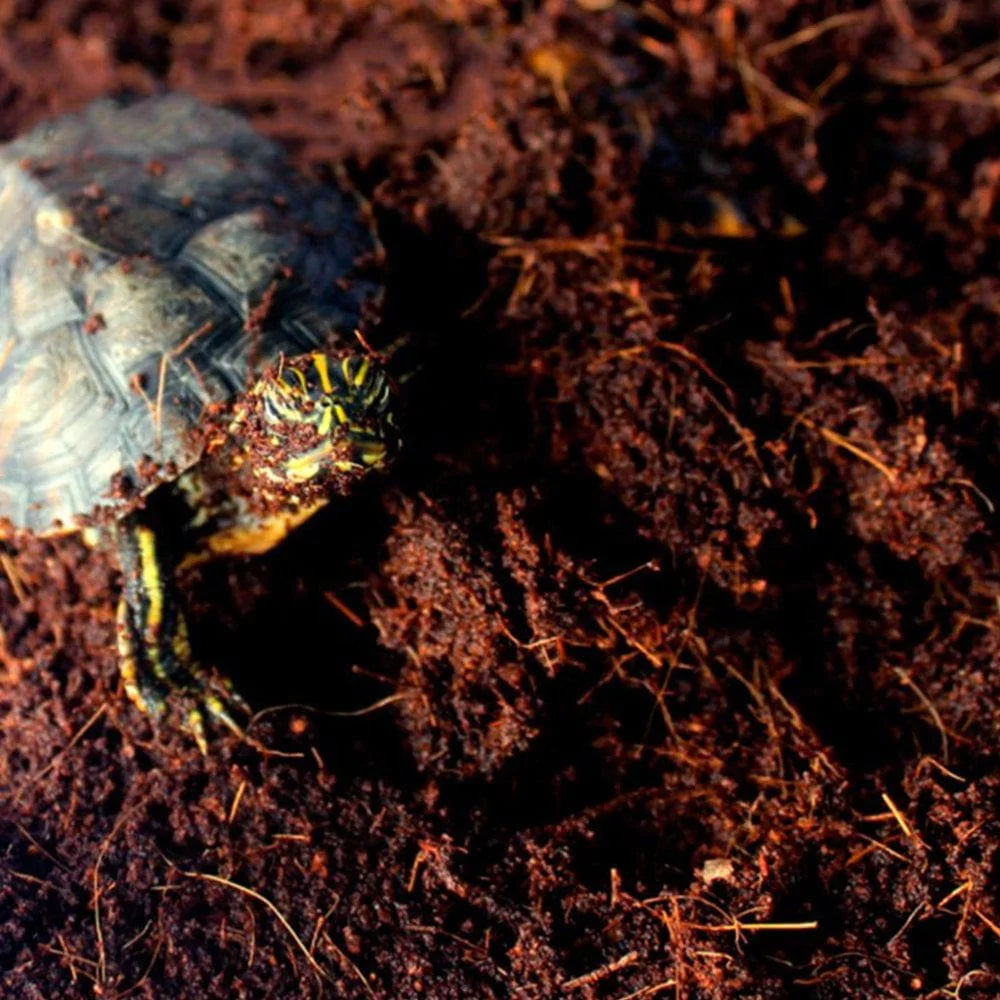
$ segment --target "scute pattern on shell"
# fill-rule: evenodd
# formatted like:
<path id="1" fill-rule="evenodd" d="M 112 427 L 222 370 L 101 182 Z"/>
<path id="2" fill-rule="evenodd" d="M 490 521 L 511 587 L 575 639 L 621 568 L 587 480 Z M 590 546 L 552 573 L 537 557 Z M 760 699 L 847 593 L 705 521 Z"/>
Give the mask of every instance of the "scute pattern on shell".
<path id="1" fill-rule="evenodd" d="M 151 460 L 163 470 L 187 468 L 200 458 L 196 428 L 209 405 L 228 401 L 251 384 L 256 372 L 281 356 L 351 342 L 366 301 L 378 293 L 375 284 L 354 272 L 357 260 L 374 249 L 374 239 L 352 196 L 305 180 L 289 166 L 281 149 L 237 116 L 184 95 L 172 94 L 128 103 L 105 98 L 79 114 L 59 118 L 0 148 L 0 519 L 36 533 L 71 528 L 77 518 L 112 503 L 109 492 L 115 474 L 134 475 Z"/>

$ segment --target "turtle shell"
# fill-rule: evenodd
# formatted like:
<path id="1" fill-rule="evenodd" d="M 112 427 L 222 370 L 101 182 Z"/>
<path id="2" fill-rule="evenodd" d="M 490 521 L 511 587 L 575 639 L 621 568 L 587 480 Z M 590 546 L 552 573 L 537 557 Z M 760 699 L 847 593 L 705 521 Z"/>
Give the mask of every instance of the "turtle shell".
<path id="1" fill-rule="evenodd" d="M 335 188 L 306 181 L 290 167 L 281 149 L 235 115 L 185 95 L 173 94 L 130 102 L 102 99 L 79 113 L 48 122 L 0 149 L 0 519 L 10 527 L 38 532 L 69 530 L 98 508 L 128 509 L 126 500 L 112 498 L 111 482 L 122 473 L 147 490 L 199 461 L 204 418 L 248 388 L 260 370 L 284 355 L 348 345 L 377 286 L 356 268 L 376 248 L 372 232 L 353 197 Z"/>

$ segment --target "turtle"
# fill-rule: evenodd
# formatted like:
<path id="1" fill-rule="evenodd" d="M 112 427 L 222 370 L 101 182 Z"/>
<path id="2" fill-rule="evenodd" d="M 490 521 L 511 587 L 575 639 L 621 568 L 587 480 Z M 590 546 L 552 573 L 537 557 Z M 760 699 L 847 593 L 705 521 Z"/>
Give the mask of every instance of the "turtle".
<path id="1" fill-rule="evenodd" d="M 309 179 L 292 168 L 284 150 L 237 114 L 180 92 L 147 97 L 105 97 L 0 146 L 0 539 L 77 532 L 116 549 L 123 580 L 117 615 L 118 667 L 128 699 L 156 722 L 179 702 L 184 726 L 204 753 L 210 719 L 243 734 L 237 711 L 247 708 L 233 687 L 201 664 L 193 651 L 176 574 L 190 564 L 216 556 L 266 552 L 333 498 L 389 465 L 400 444 L 395 418 L 397 385 L 360 330 L 381 299 L 377 237 L 365 207 L 345 186 Z"/>

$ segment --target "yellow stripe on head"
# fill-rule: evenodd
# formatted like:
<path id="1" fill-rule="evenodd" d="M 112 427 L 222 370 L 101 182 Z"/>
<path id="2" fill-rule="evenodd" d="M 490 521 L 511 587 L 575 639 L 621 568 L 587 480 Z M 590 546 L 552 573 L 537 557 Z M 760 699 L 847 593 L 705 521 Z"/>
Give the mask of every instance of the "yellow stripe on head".
<path id="1" fill-rule="evenodd" d="M 332 408 L 329 406 L 322 410 L 320 420 L 317 426 L 318 433 L 325 437 L 331 430 L 333 418 Z"/>
<path id="2" fill-rule="evenodd" d="M 356 388 L 360 388 L 364 383 L 367 377 L 370 367 L 370 363 L 368 357 L 363 357 L 354 376 L 353 384 Z"/>
<path id="3" fill-rule="evenodd" d="M 322 461 L 330 454 L 330 448 L 327 443 L 319 447 L 290 458 L 285 464 L 286 473 L 291 480 L 297 482 L 304 482 L 310 480 L 319 472 Z"/>
<path id="4" fill-rule="evenodd" d="M 302 410 L 301 405 L 297 404 L 294 396 L 290 391 L 280 396 L 276 394 L 270 396 L 269 401 L 274 411 L 286 420 L 293 421 L 300 421 L 302 417 Z"/>
<path id="5" fill-rule="evenodd" d="M 370 407 L 388 392 L 388 387 L 384 379 L 377 378 L 373 378 L 370 383 L 366 393 L 363 398 L 364 405 Z"/>
<path id="6" fill-rule="evenodd" d="M 328 361 L 325 354 L 317 352 L 312 355 L 313 364 L 318 374 L 322 388 L 325 393 L 331 393 L 333 389 L 328 367 Z"/>

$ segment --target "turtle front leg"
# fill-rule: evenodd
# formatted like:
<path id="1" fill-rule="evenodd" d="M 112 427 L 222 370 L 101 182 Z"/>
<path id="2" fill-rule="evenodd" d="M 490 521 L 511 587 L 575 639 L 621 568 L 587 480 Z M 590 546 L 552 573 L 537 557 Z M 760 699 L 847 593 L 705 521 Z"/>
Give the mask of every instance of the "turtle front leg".
<path id="1" fill-rule="evenodd" d="M 121 673 L 127 695 L 140 711 L 155 718 L 164 715 L 170 695 L 180 694 L 186 702 L 184 724 L 202 752 L 206 755 L 205 713 L 221 722 L 242 738 L 245 732 L 230 714 L 230 705 L 246 711 L 245 703 L 225 682 L 215 679 L 197 663 L 192 652 L 186 620 L 178 599 L 174 580 L 175 562 L 166 556 L 169 546 L 162 543 L 153 526 L 144 519 L 144 512 L 139 511 L 117 521 L 115 537 L 124 578 L 124 586 L 118 609 L 118 643 Z"/>

